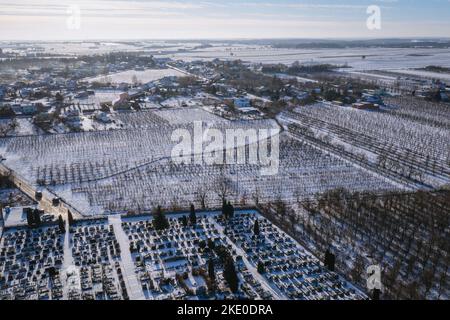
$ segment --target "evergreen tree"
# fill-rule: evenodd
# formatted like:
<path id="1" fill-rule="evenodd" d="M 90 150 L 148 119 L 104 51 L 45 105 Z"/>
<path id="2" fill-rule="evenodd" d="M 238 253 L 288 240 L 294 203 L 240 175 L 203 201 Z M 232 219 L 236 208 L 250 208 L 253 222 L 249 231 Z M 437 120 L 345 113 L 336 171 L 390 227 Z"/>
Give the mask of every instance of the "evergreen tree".
<path id="1" fill-rule="evenodd" d="M 40 214 L 38 209 L 26 208 L 24 210 L 26 213 L 27 223 L 29 227 L 36 227 L 40 225 L 41 223 Z"/>
<path id="2" fill-rule="evenodd" d="M 226 199 L 223 199 L 222 206 L 222 213 L 224 216 L 226 220 L 228 217 L 227 204 Z"/>
<path id="3" fill-rule="evenodd" d="M 38 209 L 35 209 L 33 212 L 33 216 L 34 224 L 35 226 L 39 226 L 41 223 L 40 213 Z"/>
<path id="4" fill-rule="evenodd" d="M 257 269 L 258 273 L 262 274 L 265 273 L 265 267 L 264 265 L 260 260 L 257 265 Z"/>
<path id="5" fill-rule="evenodd" d="M 234 209 L 233 204 L 232 206 L 230 202 L 229 201 L 227 205 L 228 209 L 228 217 L 231 218 L 234 216 Z"/>
<path id="6" fill-rule="evenodd" d="M 224 268 L 224 277 L 230 288 L 233 293 L 237 293 L 239 285 L 239 281 L 234 264 L 234 260 L 230 257 L 225 261 Z"/>
<path id="7" fill-rule="evenodd" d="M 259 222 L 257 219 L 254 224 L 254 226 L 253 231 L 255 236 L 259 236 L 260 233 Z"/>
<path id="8" fill-rule="evenodd" d="M 209 259 L 208 264 L 208 275 L 211 280 L 214 281 L 216 277 L 215 276 L 215 272 L 213 259 Z"/>
<path id="9" fill-rule="evenodd" d="M 158 206 L 156 212 L 154 216 L 153 223 L 153 227 L 157 230 L 161 230 L 165 229 L 169 227 L 169 222 L 163 212 L 160 206 Z"/>
<path id="10" fill-rule="evenodd" d="M 61 215 L 59 215 L 58 220 L 59 228 L 61 233 L 65 233 L 65 223 Z"/>
<path id="11" fill-rule="evenodd" d="M 33 214 L 30 208 L 26 208 L 23 210 L 26 210 L 27 224 L 30 228 L 31 227 L 34 225 L 34 219 Z"/>
<path id="12" fill-rule="evenodd" d="M 197 221 L 196 216 L 195 209 L 193 204 L 191 204 L 190 208 L 190 212 L 189 219 L 191 224 L 194 225 L 195 225 Z"/>
<path id="13" fill-rule="evenodd" d="M 232 218 L 234 215 L 234 208 L 229 201 L 227 202 L 224 198 L 222 206 L 222 213 L 226 219 Z"/>
<path id="14" fill-rule="evenodd" d="M 68 218 L 69 226 L 72 226 L 74 222 L 74 220 L 72 214 L 70 210 L 68 210 Z"/>
<path id="15" fill-rule="evenodd" d="M 215 243 L 212 239 L 208 239 L 208 247 L 210 250 L 214 250 L 215 246 Z"/>
<path id="16" fill-rule="evenodd" d="M 181 221 L 184 227 L 186 227 L 188 224 L 188 220 L 186 216 L 184 214 L 181 219 Z"/>
<path id="17" fill-rule="evenodd" d="M 200 240 L 199 245 L 198 243 L 199 247 L 200 248 L 203 250 L 205 249 L 207 245 L 205 241 L 204 240 Z"/>
<path id="18" fill-rule="evenodd" d="M 335 255 L 329 250 L 331 249 L 327 249 L 326 253 L 325 251 L 325 256 L 324 263 L 325 267 L 329 269 L 330 271 L 334 271 L 335 265 Z"/>

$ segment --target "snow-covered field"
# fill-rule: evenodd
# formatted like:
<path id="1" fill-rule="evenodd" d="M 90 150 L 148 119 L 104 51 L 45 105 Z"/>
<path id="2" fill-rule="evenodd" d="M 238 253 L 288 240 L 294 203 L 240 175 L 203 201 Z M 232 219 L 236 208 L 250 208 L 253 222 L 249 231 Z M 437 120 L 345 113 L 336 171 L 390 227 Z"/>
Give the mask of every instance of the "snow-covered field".
<path id="1" fill-rule="evenodd" d="M 70 102 L 74 102 L 72 103 L 76 105 L 80 102 L 80 105 L 89 105 L 93 104 L 98 107 L 99 107 L 101 103 L 107 102 L 111 102 L 117 99 L 123 91 L 121 90 L 100 89 L 96 89 L 98 90 L 95 90 L 95 95 L 91 95 L 85 98 L 75 99 Z"/>
<path id="2" fill-rule="evenodd" d="M 303 63 L 327 63 L 341 65 L 347 64 L 356 71 L 365 70 L 387 70 L 420 68 L 437 63 L 441 66 L 450 67 L 450 49 L 428 48 L 360 48 L 300 49 L 277 48 L 267 45 L 247 44 L 215 43 L 210 47 L 203 47 L 197 42 L 186 42 L 180 43 L 160 41 L 138 41 L 134 43 L 112 42 L 76 42 L 28 44 L 28 50 L 23 49 L 26 45 L 5 43 L 4 48 L 5 52 L 30 53 L 34 51 L 64 55 L 99 54 L 115 51 L 140 51 L 145 50 L 157 58 L 161 57 L 187 61 L 202 60 L 212 60 L 216 58 L 230 60 L 240 59 L 246 62 L 255 63 L 280 63 L 291 64 L 296 61 Z M 118 76 L 118 80 L 125 82 L 131 81 L 132 73 L 126 73 L 122 76 Z"/>
<path id="3" fill-rule="evenodd" d="M 300 114 L 304 114 L 354 131 L 361 134 L 367 134 L 384 141 L 389 144 L 410 149 L 423 155 L 438 159 L 442 161 L 448 160 L 449 155 L 448 140 L 450 132 L 447 128 L 441 128 L 394 116 L 389 112 L 376 112 L 360 110 L 348 107 L 336 107 L 323 104 L 314 106 L 297 108 L 296 112 Z"/>
<path id="4" fill-rule="evenodd" d="M 331 145 L 338 146 L 344 150 L 353 154 L 363 155 L 368 162 L 383 169 L 389 169 L 409 178 L 438 187 L 450 181 L 450 171 L 449 164 L 450 150 L 448 142 L 450 134 L 448 120 L 445 116 L 448 112 L 445 105 L 434 104 L 411 98 L 386 100 L 393 106 L 389 109 L 384 109 L 379 112 L 360 110 L 349 107 L 341 107 L 321 103 L 305 107 L 299 107 L 292 113 L 284 113 L 281 117 L 285 121 L 295 123 L 310 131 L 314 136 Z"/>
<path id="5" fill-rule="evenodd" d="M 222 177 L 226 177 L 228 182 L 227 197 L 240 205 L 254 204 L 257 198 L 260 203 L 281 199 L 292 202 L 298 199 L 303 199 L 336 187 L 343 187 L 353 190 L 363 191 L 372 190 L 389 190 L 395 188 L 388 181 L 375 177 L 344 162 L 326 155 L 306 146 L 299 145 L 293 146 L 286 142 L 286 146 L 282 151 L 280 167 L 280 172 L 275 176 L 260 176 L 260 166 L 250 165 L 228 165 L 224 167 L 203 165 L 173 165 L 168 161 L 149 164 L 93 183 L 83 183 L 74 191 L 87 194 L 92 205 L 103 207 L 112 211 L 139 210 L 162 205 L 171 208 L 185 207 L 187 203 L 194 203 L 200 207 L 202 195 L 207 207 L 217 207 L 221 204 Z M 287 147 L 294 147 L 288 151 L 294 155 L 288 155 Z"/>
<path id="6" fill-rule="evenodd" d="M 405 70 L 399 69 L 401 70 L 392 69 L 394 70 L 390 70 L 390 72 L 397 73 L 404 75 L 417 76 L 421 78 L 432 79 L 438 79 L 443 82 L 447 82 L 446 83 L 450 82 L 450 74 L 446 73 L 442 73 L 426 71 L 422 70 Z"/>
<path id="7" fill-rule="evenodd" d="M 115 51 L 132 52 L 145 50 L 150 53 L 160 53 L 166 51 L 173 51 L 191 49 L 201 44 L 197 42 L 184 43 L 167 42 L 162 40 L 160 41 L 136 41 L 128 43 L 111 41 L 82 41 L 60 42 L 27 42 L 29 43 L 21 42 L 1 42 L 2 46 L 6 52 L 12 52 L 20 54 L 24 52 L 31 53 L 35 52 L 58 55 L 78 55 L 101 54 L 109 53 L 113 50 Z"/>
<path id="8" fill-rule="evenodd" d="M 29 118 L 20 118 L 16 119 L 18 126 L 15 131 L 14 134 L 21 135 L 30 135 L 37 134 L 41 132 L 41 130 L 35 126 Z"/>
<path id="9" fill-rule="evenodd" d="M 414 49 L 392 48 L 360 48 L 338 49 L 278 49 L 267 46 L 213 46 L 215 47 L 167 55 L 167 57 L 188 61 L 201 60 L 212 60 L 216 58 L 230 60 L 240 59 L 246 62 L 255 63 L 280 63 L 291 64 L 296 61 L 303 63 L 317 63 L 342 65 L 346 64 L 356 70 L 387 70 L 400 69 L 419 68 L 438 63 L 441 66 L 450 66 L 450 49 Z"/>
<path id="10" fill-rule="evenodd" d="M 184 109 L 179 109 L 174 112 L 171 110 L 164 110 L 156 111 L 155 114 L 166 120 L 170 123 L 175 124 L 191 123 L 195 121 L 202 121 L 208 123 L 227 123 L 228 121 L 220 117 L 208 112 L 206 112 L 202 109 L 194 108 L 182 108 Z"/>
<path id="11" fill-rule="evenodd" d="M 180 107 L 191 107 L 202 106 L 201 101 L 194 99 L 190 97 L 172 97 L 161 102 L 161 105 L 165 107 L 179 108 Z"/>

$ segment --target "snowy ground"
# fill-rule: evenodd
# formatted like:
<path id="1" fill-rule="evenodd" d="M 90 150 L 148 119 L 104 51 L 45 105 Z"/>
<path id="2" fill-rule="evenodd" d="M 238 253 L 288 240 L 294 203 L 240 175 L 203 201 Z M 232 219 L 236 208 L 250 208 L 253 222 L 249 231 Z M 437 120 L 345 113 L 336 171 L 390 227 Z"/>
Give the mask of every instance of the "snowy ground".
<path id="1" fill-rule="evenodd" d="M 172 110 L 165 110 L 157 111 L 154 113 L 164 119 L 170 123 L 175 124 L 187 124 L 192 123 L 195 121 L 201 121 L 205 122 L 209 124 L 222 123 L 227 123 L 228 121 L 220 117 L 208 112 L 206 112 L 202 109 L 194 108 L 182 108 L 184 109 Z"/>
<path id="2" fill-rule="evenodd" d="M 27 224 L 27 219 L 26 214 L 23 213 L 23 208 L 25 207 L 14 207 L 9 209 L 9 213 L 4 212 L 4 223 L 5 227 L 18 226 L 26 226 Z"/>
<path id="3" fill-rule="evenodd" d="M 78 102 L 80 105 L 82 110 L 84 104 L 85 105 L 89 105 L 89 107 L 89 108 L 93 108 L 90 105 L 94 104 L 96 108 L 100 108 L 100 104 L 106 102 L 111 102 L 117 99 L 123 91 L 122 90 L 102 89 L 96 89 L 94 95 L 91 95 L 85 98 L 74 98 L 73 100 L 69 101 L 75 105 L 76 106 L 72 108 L 77 108 Z"/>
<path id="4" fill-rule="evenodd" d="M 398 69 L 400 70 L 392 69 L 394 70 L 390 70 L 390 72 L 397 73 L 401 75 L 404 75 L 417 76 L 421 78 L 432 79 L 438 79 L 443 82 L 445 83 L 449 83 L 450 81 L 450 74 L 446 73 L 430 72 L 431 71 L 419 70 L 413 70 L 407 69 L 409 70 L 402 69 Z"/>
<path id="5" fill-rule="evenodd" d="M 449 49 L 427 49 L 381 48 L 358 48 L 336 49 L 278 49 L 267 46 L 215 46 L 211 48 L 199 49 L 194 51 L 177 53 L 163 56 L 187 61 L 220 59 L 231 60 L 241 59 L 245 62 L 256 63 L 280 63 L 291 64 L 296 61 L 303 63 L 332 64 L 339 65 L 347 65 L 351 67 L 356 71 L 365 70 L 386 70 L 419 68 L 435 64 L 437 60 L 441 66 L 450 66 L 450 53 Z"/>
<path id="6" fill-rule="evenodd" d="M 127 287 L 129 296 L 131 300 L 142 300 L 145 298 L 143 293 L 142 288 L 138 282 L 135 274 L 134 273 L 134 264 L 131 256 L 129 250 L 129 243 L 127 235 L 124 232 L 121 226 L 122 221 L 120 216 L 116 215 L 117 216 L 109 216 L 109 223 L 112 225 L 121 249 L 121 256 L 123 268 L 125 274 L 124 277 Z"/>
<path id="7" fill-rule="evenodd" d="M 445 118 L 441 118 L 440 109 L 445 107 L 424 102 L 408 101 L 392 100 L 393 104 L 402 104 L 397 108 L 392 110 L 388 108 L 379 112 L 360 110 L 349 107 L 334 106 L 321 103 L 305 107 L 299 107 L 292 113 L 283 113 L 280 118 L 283 121 L 296 123 L 312 132 L 316 138 L 328 141 L 329 144 L 340 147 L 354 155 L 363 155 L 371 165 L 377 166 L 384 157 L 391 158 L 392 166 L 401 164 L 411 170 L 413 175 L 421 175 L 417 179 L 430 185 L 439 187 L 450 181 L 448 161 L 450 154 L 447 141 L 450 133 Z M 419 104 L 417 108 L 412 107 L 413 103 Z"/>
<path id="8" fill-rule="evenodd" d="M 20 135 L 31 135 L 38 134 L 42 133 L 41 129 L 40 129 L 33 124 L 31 119 L 27 118 L 17 118 L 16 120 L 18 124 L 18 126 L 16 130 L 15 129 L 15 134 Z"/>
<path id="9" fill-rule="evenodd" d="M 176 164 L 171 161 L 171 151 L 176 142 L 171 140 L 173 131 L 179 128 L 186 129 L 193 134 L 193 121 L 202 121 L 205 129 L 219 129 L 224 135 L 227 129 L 266 129 L 279 127 L 274 120 L 229 121 L 198 108 L 181 109 L 113 114 L 114 118 L 125 125 L 121 130 L 103 131 L 18 137 L 0 141 L 0 152 L 6 159 L 3 163 L 23 176 L 33 185 L 45 185 L 74 207 L 88 216 L 106 212 L 146 209 L 159 205 L 169 208 L 187 205 L 192 202 L 200 206 L 200 195 L 206 193 L 205 203 L 213 208 L 220 204 L 219 179 L 227 179 L 229 197 L 236 203 L 253 203 L 257 196 L 261 202 L 272 201 L 280 198 L 290 202 L 300 198 L 308 198 L 332 188 L 343 187 L 358 191 L 391 189 L 395 187 L 384 180 L 356 168 L 342 160 L 331 157 L 306 145 L 296 142 L 285 134 L 280 134 L 280 161 L 278 174 L 263 176 L 261 164 L 231 164 L 224 167 L 204 164 Z"/>
<path id="10" fill-rule="evenodd" d="M 3 207 L 10 206 L 8 207 L 13 207 L 24 206 L 33 205 L 35 202 L 26 195 L 19 190 L 15 188 L 10 188 L 12 189 L 0 189 L 0 202 Z"/>

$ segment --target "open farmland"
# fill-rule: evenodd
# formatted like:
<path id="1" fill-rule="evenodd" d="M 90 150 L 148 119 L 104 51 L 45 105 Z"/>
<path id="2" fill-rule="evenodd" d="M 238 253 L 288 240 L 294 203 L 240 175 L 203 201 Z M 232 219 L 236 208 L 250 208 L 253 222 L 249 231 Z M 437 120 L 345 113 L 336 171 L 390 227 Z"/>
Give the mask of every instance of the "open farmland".
<path id="1" fill-rule="evenodd" d="M 373 171 L 382 173 L 406 184 L 413 188 L 427 188 L 442 186 L 450 181 L 450 149 L 448 141 L 450 130 L 447 119 L 441 116 L 446 111 L 438 108 L 429 107 L 430 113 L 414 106 L 414 101 L 407 102 L 400 100 L 390 100 L 394 107 L 378 111 L 367 111 L 321 103 L 310 106 L 297 108 L 294 112 L 285 113 L 280 117 L 289 127 L 290 132 L 301 139 L 313 143 L 321 148 L 332 151 L 335 155 L 351 158 L 357 163 L 373 168 Z"/>
<path id="2" fill-rule="evenodd" d="M 236 45 L 232 46 L 228 45 L 219 45 L 204 49 L 197 49 L 185 52 L 159 56 L 187 61 L 204 60 L 209 61 L 217 58 L 227 60 L 235 60 L 239 59 L 245 62 L 252 63 L 278 63 L 291 64 L 296 61 L 307 64 L 309 63 L 322 64 L 349 65 L 354 71 L 369 70 L 404 70 L 416 68 L 421 68 L 439 61 L 442 66 L 450 66 L 449 50 L 435 48 L 431 49 L 425 48 L 359 48 L 325 49 L 321 48 L 313 49 L 303 49 L 277 48 L 270 46 L 249 45 L 245 46 Z"/>
<path id="3" fill-rule="evenodd" d="M 224 131 L 228 128 L 276 128 L 276 123 L 271 120 L 239 121 L 227 121 L 199 109 L 121 114 L 119 115 L 121 122 L 128 124 L 125 129 L 120 130 L 19 137 L 2 140 L 2 153 L 6 159 L 4 163 L 34 185 L 49 188 L 86 215 L 97 214 L 107 211 L 149 210 L 158 205 L 174 208 L 193 202 L 200 206 L 213 207 L 218 206 L 223 193 L 239 203 L 246 204 L 271 201 L 279 198 L 287 200 L 310 197 L 334 187 L 346 187 L 352 190 L 389 190 L 397 187 L 388 180 L 375 176 L 340 159 L 326 154 L 281 133 L 280 168 L 276 175 L 260 176 L 261 165 L 245 164 L 226 165 L 174 164 L 170 157 L 172 148 L 171 133 L 175 128 L 183 128 L 192 131 L 192 120 L 204 120 L 206 125 Z"/>
<path id="4" fill-rule="evenodd" d="M 128 210 L 136 211 L 149 209 L 163 203 L 170 208 L 178 209 L 186 203 L 194 203 L 198 206 L 214 207 L 219 205 L 223 195 L 244 206 L 283 199 L 289 202 L 299 198 L 303 199 L 336 187 L 343 187 L 358 191 L 371 190 L 390 190 L 395 188 L 388 180 L 380 179 L 341 160 L 322 153 L 307 145 L 291 139 L 283 135 L 280 158 L 280 170 L 277 175 L 260 176 L 260 166 L 247 164 L 220 166 L 172 164 L 167 160 L 162 162 L 153 163 L 104 179 L 91 183 L 83 183 L 73 191 L 88 194 L 91 205 L 104 207 L 114 212 Z"/>

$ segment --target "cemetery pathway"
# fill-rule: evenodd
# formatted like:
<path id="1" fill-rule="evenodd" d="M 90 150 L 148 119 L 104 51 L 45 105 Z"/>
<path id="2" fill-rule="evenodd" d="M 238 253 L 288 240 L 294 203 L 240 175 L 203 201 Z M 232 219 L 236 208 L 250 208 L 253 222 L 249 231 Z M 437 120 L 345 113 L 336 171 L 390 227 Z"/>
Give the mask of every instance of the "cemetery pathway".
<path id="1" fill-rule="evenodd" d="M 141 286 L 136 276 L 135 271 L 135 266 L 130 253 L 129 248 L 129 241 L 127 236 L 123 230 L 121 223 L 122 221 L 120 215 L 109 216 L 109 222 L 113 227 L 117 240 L 120 246 L 121 253 L 121 257 L 123 268 L 123 272 L 125 283 L 127 288 L 128 294 L 130 300 L 145 300 L 145 296 Z"/>
<path id="2" fill-rule="evenodd" d="M 66 231 L 64 235 L 63 254 L 63 258 L 62 275 L 61 273 L 62 280 L 61 278 L 62 283 L 67 285 L 63 285 L 63 294 L 64 300 L 68 300 L 68 286 L 66 282 L 67 282 L 67 271 L 69 267 L 74 266 L 74 262 L 71 249 L 71 244 L 70 227 L 68 221 L 68 219 L 66 219 L 65 224 Z"/>

